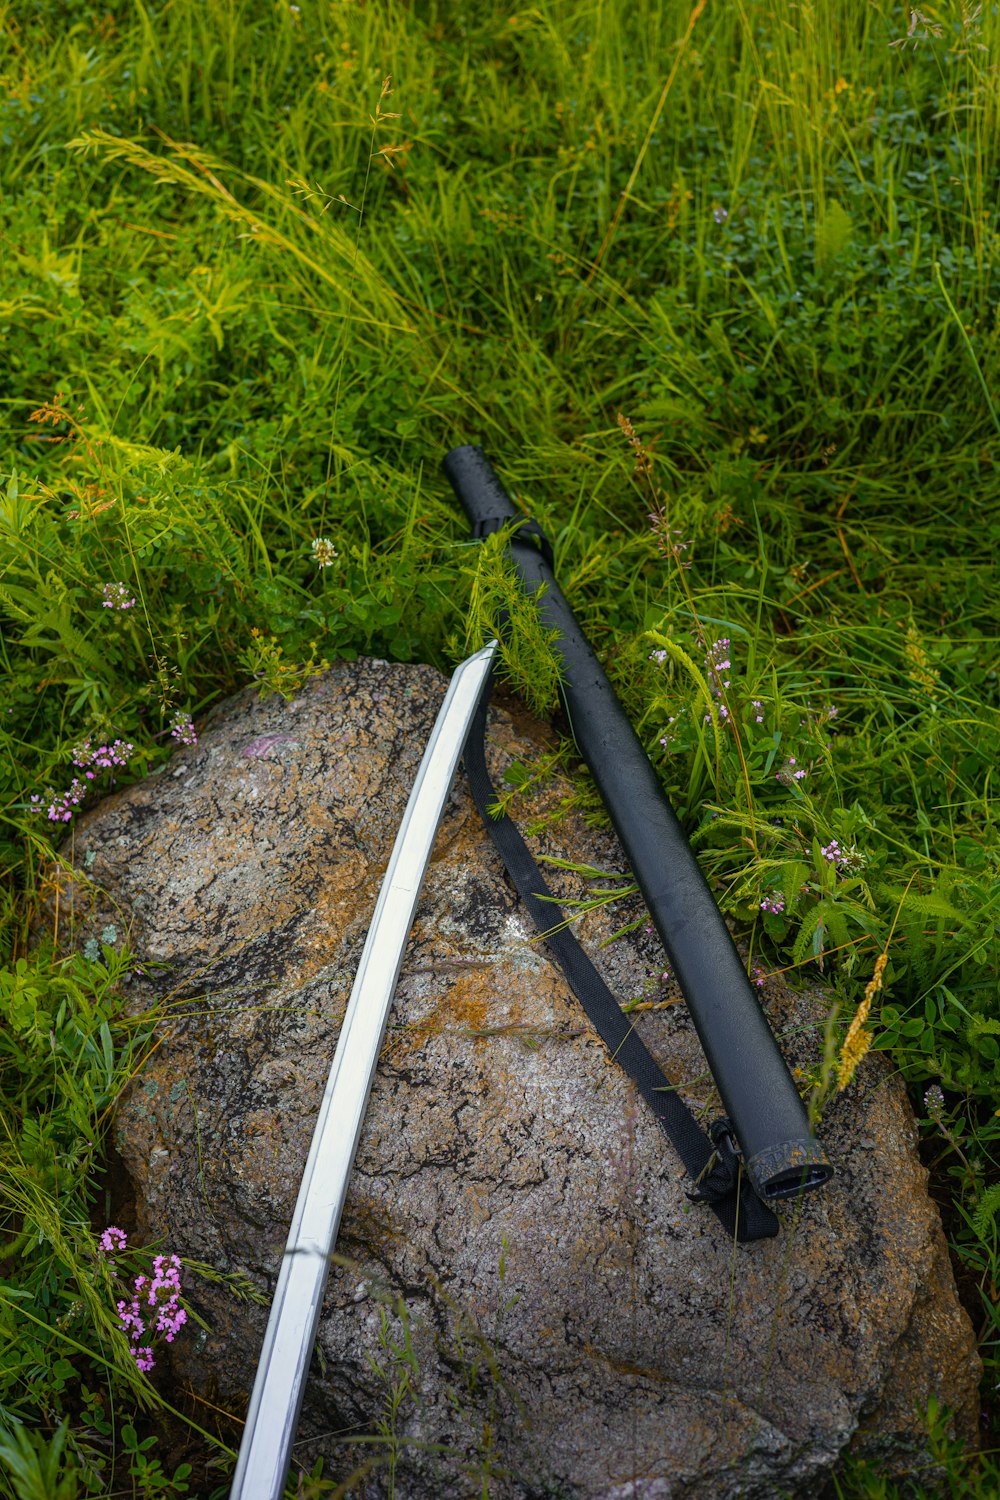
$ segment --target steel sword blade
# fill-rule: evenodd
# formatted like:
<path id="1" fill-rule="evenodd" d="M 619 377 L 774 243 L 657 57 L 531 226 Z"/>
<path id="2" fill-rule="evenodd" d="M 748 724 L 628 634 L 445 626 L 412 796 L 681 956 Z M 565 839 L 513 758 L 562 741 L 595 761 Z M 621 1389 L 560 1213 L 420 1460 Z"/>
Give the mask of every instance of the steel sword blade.
<path id="1" fill-rule="evenodd" d="M 388 1016 L 427 865 L 460 755 L 497 647 L 496 640 L 460 664 L 453 675 L 421 761 L 388 864 L 359 963 L 318 1116 L 277 1281 L 230 1494 L 232 1500 L 279 1500 L 283 1493 L 332 1255 Z"/>

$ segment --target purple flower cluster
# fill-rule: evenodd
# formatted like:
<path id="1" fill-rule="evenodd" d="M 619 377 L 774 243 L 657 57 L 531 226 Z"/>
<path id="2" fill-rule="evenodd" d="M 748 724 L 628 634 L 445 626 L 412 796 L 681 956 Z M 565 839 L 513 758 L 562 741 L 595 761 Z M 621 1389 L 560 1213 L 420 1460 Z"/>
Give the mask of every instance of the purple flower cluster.
<path id="1" fill-rule="evenodd" d="M 924 1093 L 924 1105 L 930 1117 L 937 1120 L 942 1115 L 945 1105 L 945 1097 L 939 1084 L 932 1084 Z"/>
<path id="2" fill-rule="evenodd" d="M 803 780 L 807 774 L 806 770 L 797 766 L 795 757 L 789 756 L 784 767 L 775 774 L 778 781 L 783 785 L 789 787 L 793 786 L 795 782 Z"/>
<path id="3" fill-rule="evenodd" d="M 34 793 L 30 799 L 33 811 L 41 811 L 43 805 L 47 804 L 47 816 L 50 821 L 69 822 L 75 810 L 90 790 L 86 782 L 96 779 L 100 771 L 127 766 L 135 748 L 132 743 L 117 739 L 111 744 L 103 743 L 94 747 L 89 737 L 72 751 L 72 763 L 84 773 L 83 778 L 74 777 L 68 790 L 58 794 L 50 787 L 43 796 Z"/>
<path id="4" fill-rule="evenodd" d="M 129 597 L 129 590 L 124 582 L 116 582 L 103 585 L 103 607 L 115 610 L 126 610 L 135 606 L 136 602 L 135 597 Z"/>
<path id="5" fill-rule="evenodd" d="M 721 697 L 723 688 L 729 688 L 731 684 L 729 679 L 723 675 L 731 669 L 731 662 L 729 656 L 730 638 L 720 638 L 711 644 L 706 653 L 705 662 L 711 688 L 715 696 Z"/>
<path id="6" fill-rule="evenodd" d="M 117 1252 L 123 1251 L 126 1247 L 127 1241 L 127 1234 L 117 1226 L 110 1226 L 101 1233 L 99 1244 L 101 1252 L 107 1260 L 108 1265 L 113 1269 L 116 1262 L 111 1257 Z"/>
<path id="7" fill-rule="evenodd" d="M 75 776 L 67 792 L 58 795 L 51 787 L 46 792 L 44 798 L 36 793 L 31 796 L 32 811 L 41 811 L 43 803 L 48 803 L 47 816 L 50 821 L 67 822 L 71 820 L 74 811 L 90 789 Z"/>
<path id="8" fill-rule="evenodd" d="M 838 868 L 842 868 L 850 862 L 849 857 L 841 848 L 837 840 L 833 839 L 827 846 L 821 847 L 821 855 Z"/>
<path id="9" fill-rule="evenodd" d="M 724 698 L 724 693 L 732 684 L 727 674 L 731 669 L 731 662 L 729 652 L 730 638 L 718 638 L 707 649 L 704 661 L 709 684 L 713 697 L 717 700 L 719 717 L 724 721 L 729 720 L 729 710 Z M 710 722 L 711 714 L 705 714 L 705 723 Z"/>
<path id="10" fill-rule="evenodd" d="M 779 914 L 785 912 L 785 903 L 783 894 L 775 888 L 766 896 L 760 901 L 760 909 L 768 913 Z"/>
<path id="11" fill-rule="evenodd" d="M 821 727 L 830 722 L 838 716 L 838 710 L 833 704 L 824 704 L 820 710 L 814 710 L 813 704 L 809 702 L 806 707 L 806 717 L 799 720 L 800 727 L 807 727 L 811 729 Z"/>
<path id="12" fill-rule="evenodd" d="M 154 1258 L 152 1278 L 141 1274 L 135 1277 L 130 1300 L 120 1299 L 116 1305 L 120 1326 L 130 1341 L 132 1356 L 139 1371 L 145 1373 L 155 1366 L 151 1342 L 142 1342 L 160 1334 L 170 1344 L 187 1320 L 187 1313 L 180 1304 L 181 1284 L 180 1276 L 181 1262 L 177 1254 L 159 1255 Z M 127 1235 L 116 1226 L 109 1226 L 100 1237 L 100 1248 L 112 1269 L 116 1263 L 109 1257 L 126 1249 Z"/>
<path id="13" fill-rule="evenodd" d="M 182 711 L 178 711 L 171 721 L 170 729 L 171 737 L 182 745 L 196 745 L 198 741 L 196 732 L 190 715 Z"/>
<path id="14" fill-rule="evenodd" d="M 668 728 L 666 733 L 660 737 L 659 742 L 665 749 L 669 749 L 670 745 L 676 741 L 677 736 L 670 731 L 669 727 L 677 722 L 677 716 L 671 715 L 667 721 Z"/>
<path id="15" fill-rule="evenodd" d="M 134 743 L 117 739 L 111 744 L 92 745 L 89 737 L 73 751 L 72 758 L 73 764 L 84 771 L 87 779 L 94 779 L 97 770 L 110 769 L 116 766 L 126 767 L 135 749 Z"/>

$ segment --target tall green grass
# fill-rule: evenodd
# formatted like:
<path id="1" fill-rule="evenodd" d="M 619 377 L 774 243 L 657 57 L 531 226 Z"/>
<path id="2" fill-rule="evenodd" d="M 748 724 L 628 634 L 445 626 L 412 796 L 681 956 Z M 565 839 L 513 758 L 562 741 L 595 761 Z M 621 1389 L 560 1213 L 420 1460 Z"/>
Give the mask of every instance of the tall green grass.
<path id="1" fill-rule="evenodd" d="M 94 1245 L 105 1216 L 99 1155 L 115 1090 L 141 1056 L 142 1038 L 113 999 L 122 945 L 91 958 L 28 936 L 61 833 L 30 800 L 69 787 L 73 746 L 121 737 L 136 747 L 125 781 L 168 757 L 175 716 L 194 715 L 252 678 L 285 690 L 320 660 L 363 653 L 452 665 L 496 561 L 471 549 L 438 465 L 454 443 L 481 441 L 517 497 L 553 537 L 561 582 L 653 754 L 725 910 L 740 919 L 765 967 L 824 973 L 835 989 L 842 1035 L 884 950 L 889 962 L 869 1033 L 910 1082 L 967 1303 L 981 1331 L 991 1440 L 997 1426 L 997 900 L 1000 848 L 991 793 L 997 752 L 997 181 L 998 7 L 787 4 L 547 3 L 504 15 L 485 5 L 170 3 L 0 3 L 0 408 L 0 610 L 6 1064 L 4 1314 L 13 1355 L 0 1376 L 0 1418 L 33 1426 L 71 1493 L 153 1492 L 129 1417 L 172 1396 L 132 1372 Z M 711 642 L 728 637 L 732 667 L 724 698 L 703 688 Z M 956 1493 L 991 1494 L 996 1471 L 948 1457 Z M 103 608 L 103 586 L 122 581 L 137 604 L 127 612 Z M 844 1494 L 894 1493 L 873 1475 L 851 1471 Z M 537 641 L 509 662 L 526 693 Z M 45 1130 L 66 1169 L 38 1175 Z M 55 1056 L 41 1045 L 44 1017 L 60 1015 Z M 33 1493 L 7 1456 L 6 1494 Z M 189 1460 L 171 1417 L 162 1452 Z M 316 537 L 337 548 L 333 567 L 316 568 Z M 184 1492 L 165 1470 L 158 1493 Z"/>

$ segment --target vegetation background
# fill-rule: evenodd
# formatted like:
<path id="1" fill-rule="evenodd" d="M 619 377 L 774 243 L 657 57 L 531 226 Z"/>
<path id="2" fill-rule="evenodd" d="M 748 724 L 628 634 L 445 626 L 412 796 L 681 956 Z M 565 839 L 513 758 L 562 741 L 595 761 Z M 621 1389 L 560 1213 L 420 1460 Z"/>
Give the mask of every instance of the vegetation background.
<path id="1" fill-rule="evenodd" d="M 728 0 L 541 0 L 520 12 L 477 1 L 0 0 L 0 673 L 1 941 L 0 1493 L 21 1499 L 224 1493 L 236 1427 L 139 1367 L 114 1305 L 162 1246 L 110 1252 L 105 1143 L 113 1101 L 150 1044 L 152 1018 L 126 1019 L 119 995 L 135 959 L 115 928 L 82 953 L 50 930 L 28 947 L 32 918 L 78 806 L 157 767 L 193 736 L 207 707 L 251 680 L 288 693 L 324 660 L 363 653 L 452 667 L 504 581 L 498 550 L 473 548 L 439 465 L 449 447 L 477 441 L 554 542 L 561 583 L 647 744 L 725 910 L 741 922 L 763 967 L 824 973 L 837 999 L 836 1055 L 810 1084 L 816 1108 L 869 1045 L 888 1051 L 910 1086 L 961 1289 L 985 1358 L 983 1457 L 961 1456 L 927 1415 L 947 1494 L 997 1494 L 1000 1012 L 997 969 L 1000 844 L 991 792 L 997 758 L 997 569 L 1000 24 L 997 5 Z M 512 681 L 544 711 L 554 702 L 531 632 L 507 657 Z M 839 1496 L 931 1494 L 935 1487 L 844 1466 Z M 334 1493 L 335 1474 L 296 1493 Z"/>

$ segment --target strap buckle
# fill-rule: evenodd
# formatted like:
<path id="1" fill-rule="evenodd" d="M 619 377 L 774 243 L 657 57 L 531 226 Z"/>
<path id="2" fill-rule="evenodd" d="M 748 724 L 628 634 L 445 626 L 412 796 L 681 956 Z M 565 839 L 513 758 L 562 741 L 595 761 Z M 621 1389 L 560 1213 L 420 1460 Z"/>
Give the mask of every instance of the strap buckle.
<path id="1" fill-rule="evenodd" d="M 741 1162 L 741 1154 L 732 1123 L 727 1117 L 720 1117 L 711 1124 L 708 1132 L 715 1149 L 697 1180 L 698 1192 L 687 1192 L 688 1199 L 693 1202 L 714 1204 L 732 1195 L 737 1187 Z"/>

